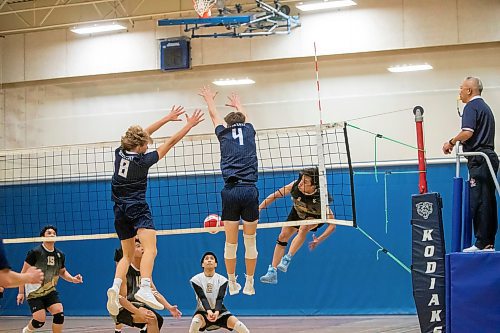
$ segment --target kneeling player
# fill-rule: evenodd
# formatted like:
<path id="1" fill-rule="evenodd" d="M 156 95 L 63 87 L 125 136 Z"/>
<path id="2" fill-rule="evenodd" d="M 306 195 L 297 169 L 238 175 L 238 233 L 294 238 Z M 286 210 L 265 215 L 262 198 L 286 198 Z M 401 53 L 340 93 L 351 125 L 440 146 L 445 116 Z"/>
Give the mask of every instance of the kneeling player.
<path id="1" fill-rule="evenodd" d="M 189 333 L 195 333 L 206 330 L 210 331 L 222 328 L 235 331 L 239 333 L 248 333 L 250 332 L 246 326 L 227 310 L 223 303 L 224 298 L 228 284 L 228 280 L 214 271 L 217 266 L 217 259 L 214 253 L 210 252 L 206 252 L 202 257 L 201 264 L 203 268 L 203 272 L 192 277 L 190 281 L 195 292 L 197 300 L 197 307 L 190 326 Z"/>

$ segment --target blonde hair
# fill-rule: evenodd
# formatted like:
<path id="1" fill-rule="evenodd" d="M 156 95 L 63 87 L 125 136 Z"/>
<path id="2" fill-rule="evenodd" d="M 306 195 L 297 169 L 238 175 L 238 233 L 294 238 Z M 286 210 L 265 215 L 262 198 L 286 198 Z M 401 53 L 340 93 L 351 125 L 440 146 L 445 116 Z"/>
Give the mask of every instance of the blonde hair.
<path id="1" fill-rule="evenodd" d="M 152 140 L 148 132 L 147 132 L 141 128 L 143 127 L 136 125 L 129 127 L 127 131 L 123 137 L 122 135 L 121 141 L 121 145 L 122 149 L 130 151 L 137 147 L 142 146 L 147 143 L 152 143 Z"/>

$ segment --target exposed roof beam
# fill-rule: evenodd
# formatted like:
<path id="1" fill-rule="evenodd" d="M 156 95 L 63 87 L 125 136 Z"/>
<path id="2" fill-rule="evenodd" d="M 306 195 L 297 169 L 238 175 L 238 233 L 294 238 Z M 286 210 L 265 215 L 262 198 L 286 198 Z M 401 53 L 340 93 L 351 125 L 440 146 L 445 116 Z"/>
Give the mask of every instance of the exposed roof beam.
<path id="1" fill-rule="evenodd" d="M 0 35 L 4 35 L 18 33 L 24 33 L 44 30 L 53 29 L 63 28 L 72 26 L 77 25 L 82 25 L 99 23 L 104 22 L 122 21 L 129 20 L 151 19 L 158 18 L 163 18 L 174 15 L 186 14 L 195 12 L 192 10 L 182 10 L 184 11 L 179 11 L 158 13 L 154 13 L 141 15 L 121 17 L 106 19 L 89 21 L 75 22 L 66 23 L 48 26 L 27 28 L 7 30 L 0 31 Z"/>
<path id="2" fill-rule="evenodd" d="M 120 12 L 124 10 L 121 6 L 119 12 L 114 5 L 118 0 L 94 0 L 47 6 L 13 10 L 7 3 L 8 0 L 0 0 L 0 9 L 4 6 L 4 9 L 9 8 L 9 11 L 0 11 L 0 16 L 5 15 L 12 14 L 22 21 L 25 27 L 18 27 L 4 30 L 0 30 L 0 36 L 9 34 L 24 33 L 46 30 L 64 28 L 77 25 L 94 24 L 102 22 L 121 21 L 127 21 L 132 22 L 136 20 L 158 19 L 162 18 L 186 16 L 193 15 L 194 9 L 168 11 L 169 12 L 153 12 L 148 14 L 134 15 L 137 10 L 147 1 L 158 1 L 156 0 L 140 0 L 132 11 L 125 12 L 124 16 L 120 16 Z M 49 25 L 41 25 L 37 26 L 28 23 L 18 13 L 41 11 L 39 10 L 59 9 L 66 8 L 74 10 L 79 10 L 79 6 L 84 6 L 87 5 L 92 5 L 98 14 L 95 19 L 81 22 L 73 20 Z M 255 5 L 255 0 L 239 0 L 244 7 Z M 107 4 L 112 8 L 109 12 L 105 13 L 102 6 L 98 6 L 98 4 Z M 280 0 L 281 4 L 297 2 L 297 0 Z M 117 13 L 115 19 L 107 16 L 112 13 Z M 122 5 L 123 0 L 119 0 L 119 6 Z M 266 0 L 268 3 L 272 0 Z"/>
<path id="3" fill-rule="evenodd" d="M 17 14 L 15 13 L 29 12 L 43 10 L 51 9 L 51 10 L 59 8 L 67 8 L 86 5 L 93 5 L 101 3 L 115 2 L 117 0 L 94 0 L 92 1 L 75 3 L 71 3 L 63 4 L 60 5 L 56 3 L 55 5 L 39 7 L 35 7 L 23 9 L 19 9 L 1 12 L 0 11 L 0 15 Z M 3 6 L 7 1 L 8 0 L 4 0 L 4 1 L 1 6 L 0 4 L 0 10 Z"/>
<path id="4" fill-rule="evenodd" d="M 51 14 L 54 10 L 54 8 L 51 8 L 48 12 L 40 22 L 39 26 L 43 26 L 43 25 L 46 20 Z M 55 5 L 58 5 L 59 4 L 61 0 L 57 0 Z M 68 4 L 70 0 L 68 0 L 67 2 Z"/>
<path id="5" fill-rule="evenodd" d="M 8 0 L 3 0 L 1 4 L 0 5 L 0 9 L 1 9 L 6 5 Z"/>
<path id="6" fill-rule="evenodd" d="M 32 27 L 33 25 L 28 22 L 20 15 L 18 14 L 20 13 L 15 13 L 15 16 L 28 27 Z M 9 4 L 8 3 L 7 7 L 11 8 Z"/>

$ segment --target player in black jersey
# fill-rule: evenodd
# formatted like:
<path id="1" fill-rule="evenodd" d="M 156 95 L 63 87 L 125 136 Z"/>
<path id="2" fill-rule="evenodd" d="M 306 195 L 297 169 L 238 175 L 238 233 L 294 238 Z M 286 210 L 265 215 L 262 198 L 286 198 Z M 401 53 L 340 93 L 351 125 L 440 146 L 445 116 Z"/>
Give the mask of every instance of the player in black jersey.
<path id="1" fill-rule="evenodd" d="M 220 165 L 225 185 L 221 192 L 222 204 L 222 214 L 221 218 L 224 224 L 226 238 L 224 254 L 229 283 L 229 290 L 230 296 L 239 293 L 241 287 L 236 280 L 236 259 L 239 225 L 239 220 L 243 219 L 243 232 L 245 249 L 246 281 L 243 293 L 247 295 L 255 295 L 254 282 L 255 268 L 258 254 L 256 246 L 256 230 L 259 216 L 258 203 L 258 191 L 256 186 L 258 166 L 255 138 L 256 133 L 252 124 L 247 122 L 248 118 L 237 95 L 233 94 L 229 97 L 229 101 L 226 105 L 237 110 L 228 114 L 224 119 L 226 127 L 217 111 L 214 99 L 217 94 L 211 91 L 207 86 L 200 91 L 200 95 L 206 101 L 211 118 L 215 127 L 215 133 L 220 143 L 221 160 Z"/>
<path id="2" fill-rule="evenodd" d="M 26 272 L 31 267 L 36 267 L 44 272 L 44 278 L 42 284 L 28 284 L 19 287 L 19 293 L 17 297 L 17 301 L 18 305 L 23 303 L 26 293 L 27 302 L 30 308 L 33 317 L 28 324 L 22 331 L 24 333 L 31 333 L 44 325 L 46 318 L 46 311 L 49 311 L 53 317 L 52 332 L 58 333 L 62 332 L 64 320 L 63 306 L 60 300 L 56 287 L 59 277 L 69 282 L 77 284 L 83 283 L 83 279 L 80 274 L 73 276 L 67 271 L 65 264 L 65 255 L 55 247 L 55 241 L 44 241 L 41 245 L 29 251 L 23 265 L 22 272 Z M 40 233 L 40 237 L 54 237 L 58 234 L 56 227 L 49 225 L 43 228 Z"/>
<path id="3" fill-rule="evenodd" d="M 43 279 L 43 272 L 37 268 L 33 267 L 29 269 L 24 273 L 19 273 L 12 271 L 6 256 L 3 245 L 3 241 L 4 240 L 0 239 L 0 300 L 3 296 L 4 288 L 15 288 L 26 283 L 41 283 Z"/>
<path id="4" fill-rule="evenodd" d="M 134 296 L 138 290 L 140 285 L 141 275 L 139 269 L 143 255 L 144 250 L 138 238 L 136 236 L 134 255 L 133 259 L 130 265 L 126 276 L 127 282 L 121 286 L 127 290 L 122 293 L 128 297 L 120 296 L 119 300 L 122 307 L 117 316 L 112 316 L 116 325 L 115 332 L 121 332 L 121 324 L 141 328 L 141 332 L 155 333 L 160 331 L 163 324 L 163 319 L 161 315 L 143 303 L 136 300 Z M 152 282 L 152 291 L 157 300 L 169 311 L 174 318 L 180 318 L 182 314 L 178 309 L 176 305 L 171 305 L 156 289 L 155 285 Z M 115 261 L 119 262 L 123 256 L 121 248 L 115 251 Z"/>
<path id="5" fill-rule="evenodd" d="M 286 221 L 294 221 L 310 219 L 321 219 L 321 204 L 319 186 L 319 176 L 318 167 L 303 169 L 300 173 L 299 178 L 268 196 L 259 206 L 259 210 L 267 208 L 275 199 L 281 198 L 289 194 L 292 196 L 293 206 Z M 316 231 L 324 225 L 319 224 L 296 226 L 287 226 L 283 227 L 279 235 L 273 256 L 272 263 L 269 267 L 268 272 L 260 278 L 260 282 L 273 284 L 277 284 L 277 269 L 286 272 L 294 254 L 300 249 L 304 242 L 309 231 Z M 328 225 L 324 232 L 317 239 L 313 233 L 313 241 L 309 243 L 309 248 L 312 250 L 333 233 L 336 227 L 333 223 Z M 295 234 L 297 234 L 292 241 L 288 254 L 284 255 L 289 240 Z M 332 211 L 330 209 L 327 215 L 328 220 L 334 218 Z"/>
<path id="6" fill-rule="evenodd" d="M 134 253 L 134 239 L 137 234 L 144 248 L 144 254 L 140 269 L 141 273 L 141 281 L 140 288 L 134 297 L 152 308 L 160 310 L 164 308 L 153 295 L 151 289 L 151 279 L 157 250 L 156 245 L 156 232 L 149 207 L 146 201 L 147 177 L 149 168 L 166 155 L 168 151 L 188 133 L 191 129 L 202 121 L 203 113 L 196 109 L 191 117 L 186 114 L 186 123 L 182 129 L 168 139 L 155 150 L 147 153 L 148 143 L 152 143 L 151 135 L 168 122 L 173 121 L 181 121 L 180 117 L 184 112 L 183 108 L 174 106 L 169 114 L 143 130 L 140 126 L 131 126 L 121 140 L 121 146 L 115 150 L 115 169 L 112 181 L 112 198 L 114 202 L 115 228 L 121 243 L 125 260 L 121 260 L 117 266 L 113 286 L 106 291 L 108 296 L 107 309 L 111 315 L 117 315 L 120 307 L 118 296 L 122 282 L 125 278 L 130 263 Z"/>

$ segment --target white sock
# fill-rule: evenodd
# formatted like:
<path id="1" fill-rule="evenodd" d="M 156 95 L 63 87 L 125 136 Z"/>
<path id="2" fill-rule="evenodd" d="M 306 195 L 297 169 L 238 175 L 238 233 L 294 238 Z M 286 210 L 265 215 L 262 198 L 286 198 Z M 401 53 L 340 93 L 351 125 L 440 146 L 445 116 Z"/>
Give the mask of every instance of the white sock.
<path id="1" fill-rule="evenodd" d="M 116 287 L 119 291 L 122 283 L 122 279 L 120 278 L 114 278 L 113 284 L 113 288 L 115 288 Z"/>
<path id="2" fill-rule="evenodd" d="M 236 281 L 236 277 L 234 272 L 233 274 L 228 273 L 228 280 L 232 281 Z"/>
<path id="3" fill-rule="evenodd" d="M 254 276 L 252 275 L 246 275 L 246 279 L 249 280 L 253 280 L 254 278 Z"/>
<path id="4" fill-rule="evenodd" d="M 201 320 L 198 318 L 194 317 L 192 320 L 189 330 L 189 333 L 198 333 L 201 326 Z"/>
<path id="5" fill-rule="evenodd" d="M 30 330 L 29 327 L 30 326 L 25 326 L 27 327 L 24 327 L 22 332 L 25 333 L 31 333 L 35 332 L 34 330 Z"/>
<path id="6" fill-rule="evenodd" d="M 234 330 L 238 333 L 248 333 L 250 332 L 246 326 L 240 321 L 238 321 L 235 325 Z"/>
<path id="7" fill-rule="evenodd" d="M 149 278 L 141 278 L 141 282 L 140 287 L 143 288 L 143 287 L 147 288 L 151 288 L 151 279 Z"/>

